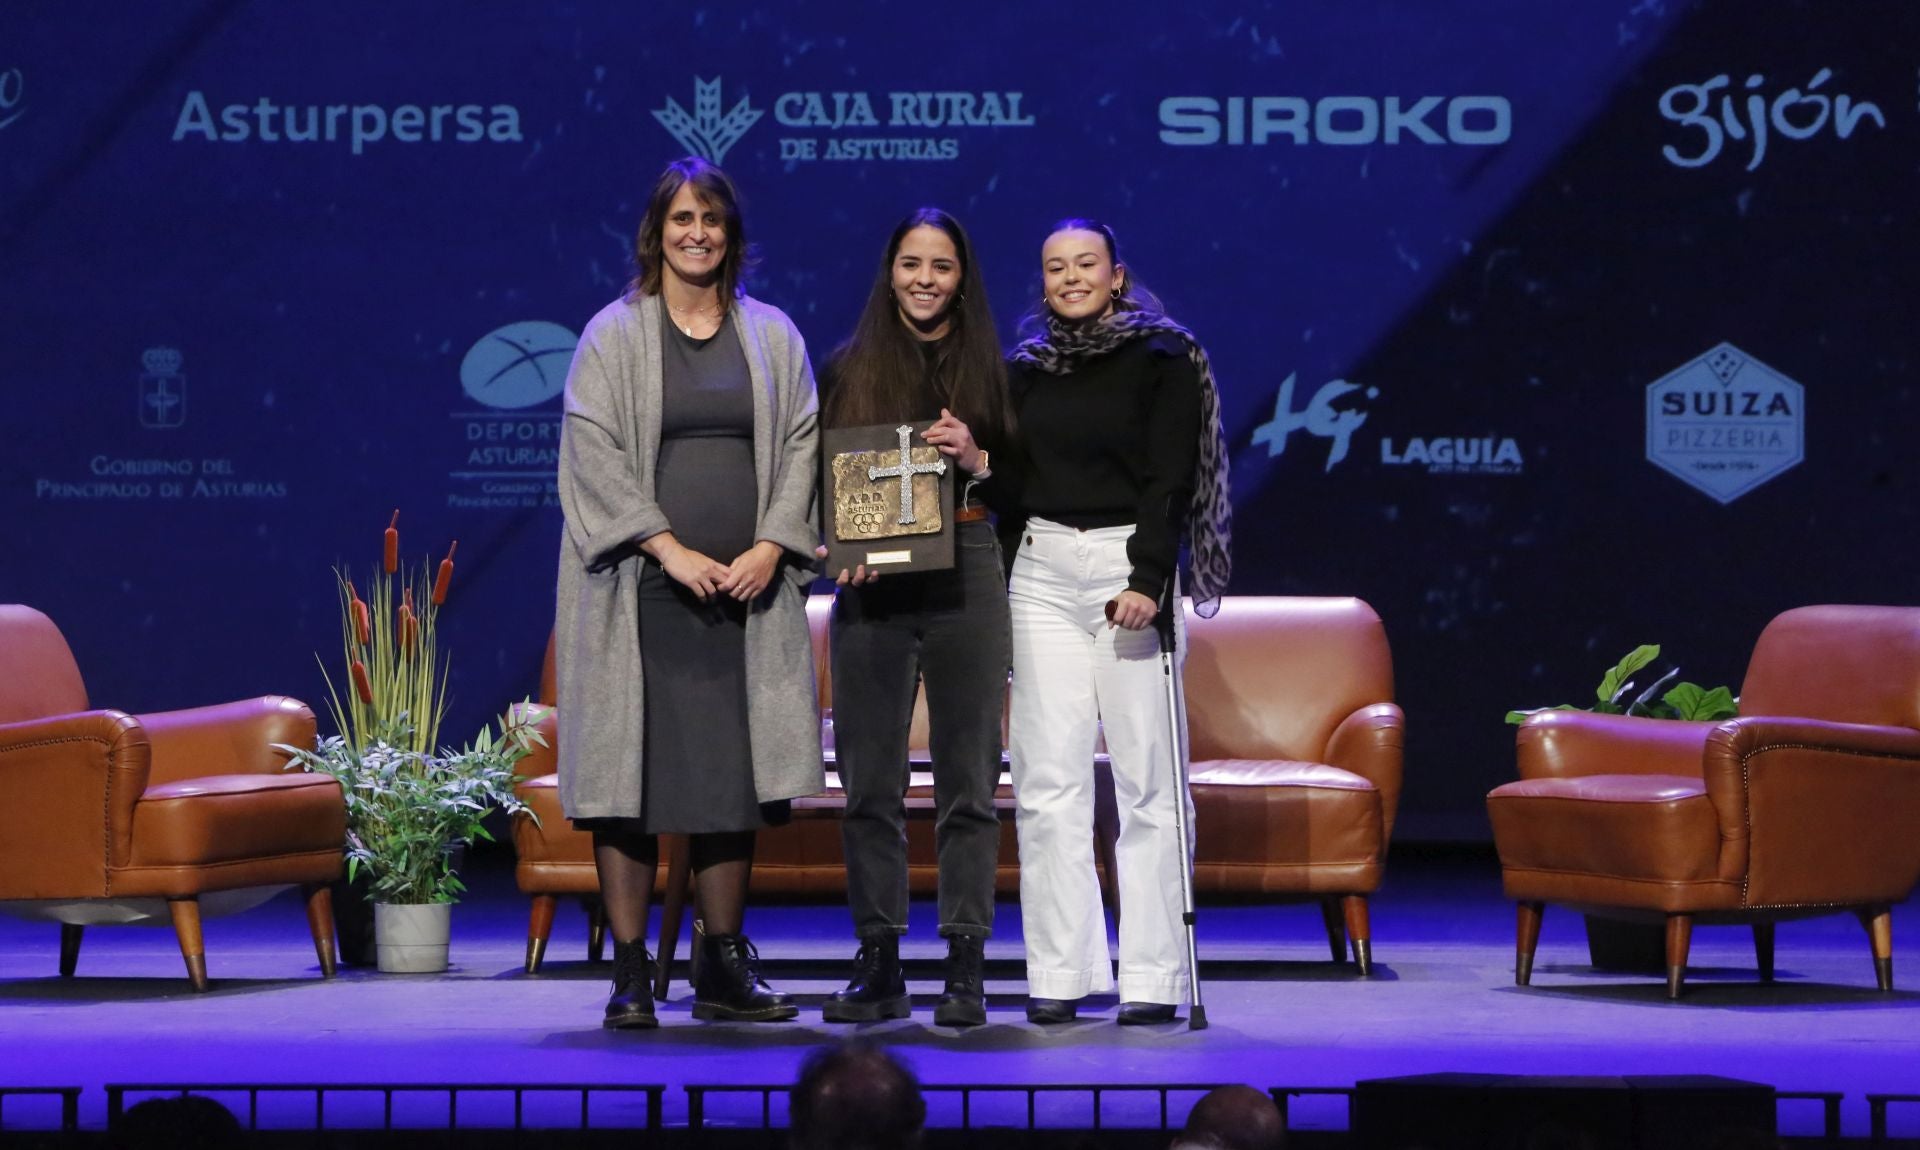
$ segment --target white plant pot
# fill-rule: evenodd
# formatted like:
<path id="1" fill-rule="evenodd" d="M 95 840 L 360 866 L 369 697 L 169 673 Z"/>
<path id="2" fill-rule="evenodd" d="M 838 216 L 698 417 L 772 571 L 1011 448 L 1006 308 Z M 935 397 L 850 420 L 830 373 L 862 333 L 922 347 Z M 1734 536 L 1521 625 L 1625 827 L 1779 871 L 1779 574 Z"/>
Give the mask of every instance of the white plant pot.
<path id="1" fill-rule="evenodd" d="M 432 904 L 376 904 L 374 908 L 378 971 L 392 973 L 432 973 L 447 970 L 451 903 Z"/>

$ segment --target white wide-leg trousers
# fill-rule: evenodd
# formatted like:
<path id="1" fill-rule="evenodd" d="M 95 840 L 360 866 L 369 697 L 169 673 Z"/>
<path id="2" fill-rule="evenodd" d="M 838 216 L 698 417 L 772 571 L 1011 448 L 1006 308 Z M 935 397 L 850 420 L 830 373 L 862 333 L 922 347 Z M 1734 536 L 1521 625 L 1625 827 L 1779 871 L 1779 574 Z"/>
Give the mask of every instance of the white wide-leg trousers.
<path id="1" fill-rule="evenodd" d="M 1094 861 L 1094 750 L 1101 727 L 1109 750 L 1118 809 L 1119 997 L 1126 1002 L 1181 1003 L 1188 997 L 1179 872 L 1182 860 L 1175 821 L 1177 787 L 1158 641 L 1153 629 L 1131 632 L 1108 625 L 1104 605 L 1125 589 L 1131 566 L 1125 551 L 1132 526 L 1081 530 L 1034 518 L 1019 543 L 1010 586 L 1013 652 L 1009 747 L 1017 810 L 1022 918 L 1030 996 L 1069 1000 L 1115 988 Z M 1176 614 L 1178 654 L 1185 655 L 1184 617 Z"/>

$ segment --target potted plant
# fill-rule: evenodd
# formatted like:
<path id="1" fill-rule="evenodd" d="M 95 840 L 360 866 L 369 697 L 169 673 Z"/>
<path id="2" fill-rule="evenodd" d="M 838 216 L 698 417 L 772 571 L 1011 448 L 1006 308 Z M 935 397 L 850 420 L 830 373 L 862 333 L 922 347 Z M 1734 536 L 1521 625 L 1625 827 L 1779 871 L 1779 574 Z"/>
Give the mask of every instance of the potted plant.
<path id="1" fill-rule="evenodd" d="M 1508 711 L 1505 721 L 1517 725 L 1536 712 L 1548 710 L 1577 710 L 1651 718 L 1717 722 L 1738 715 L 1737 700 L 1724 685 L 1710 690 L 1682 680 L 1657 697 L 1656 693 L 1679 675 L 1679 666 L 1674 666 L 1636 694 L 1637 677 L 1661 656 L 1659 645 L 1642 645 L 1635 648 L 1605 673 L 1596 691 L 1596 702 L 1586 709 L 1565 703 L 1552 707 Z"/>
<path id="2" fill-rule="evenodd" d="M 348 811 L 346 853 L 349 883 L 364 877 L 373 902 L 377 965 L 381 971 L 428 972 L 446 969 L 451 905 L 465 889 L 456 871 L 458 854 L 475 839 L 491 839 L 482 821 L 496 807 L 516 815 L 526 809 L 514 794 L 516 763 L 542 738 L 535 727 L 541 712 L 532 706 L 516 707 L 459 749 L 439 744 L 449 662 L 438 650 L 437 621 L 453 574 L 453 548 L 430 579 L 427 563 L 404 575 L 399 571 L 397 513 L 386 532 L 382 568 L 368 580 L 364 599 L 346 569 L 334 569 L 340 601 L 345 690 L 339 688 L 321 660 L 335 731 L 311 749 L 287 747 L 299 767 L 329 775 L 341 783 Z"/>
<path id="3" fill-rule="evenodd" d="M 1662 654 L 1659 645 L 1639 645 L 1602 676 L 1593 706 L 1582 708 L 1570 704 L 1507 712 L 1506 721 L 1517 726 L 1533 714 L 1550 710 L 1578 710 L 1655 719 L 1718 722 L 1738 715 L 1738 701 L 1725 685 L 1709 689 L 1684 681 L 1666 686 L 1680 675 L 1678 665 L 1655 677 L 1649 669 Z M 1660 973 L 1665 970 L 1665 943 L 1663 926 L 1584 916 L 1591 963 L 1598 970 Z M 1638 685 L 1642 678 L 1652 680 L 1643 689 Z"/>

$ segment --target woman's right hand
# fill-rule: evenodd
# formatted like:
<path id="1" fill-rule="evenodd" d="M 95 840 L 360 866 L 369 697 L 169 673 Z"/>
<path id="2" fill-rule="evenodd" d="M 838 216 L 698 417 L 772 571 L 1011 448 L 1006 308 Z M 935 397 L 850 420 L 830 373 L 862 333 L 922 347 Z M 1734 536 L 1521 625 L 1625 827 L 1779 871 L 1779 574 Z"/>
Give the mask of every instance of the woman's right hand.
<path id="1" fill-rule="evenodd" d="M 730 568 L 695 550 L 682 546 L 666 531 L 642 541 L 641 549 L 658 561 L 668 576 L 690 590 L 704 604 L 716 594 L 716 585 L 730 575 Z"/>

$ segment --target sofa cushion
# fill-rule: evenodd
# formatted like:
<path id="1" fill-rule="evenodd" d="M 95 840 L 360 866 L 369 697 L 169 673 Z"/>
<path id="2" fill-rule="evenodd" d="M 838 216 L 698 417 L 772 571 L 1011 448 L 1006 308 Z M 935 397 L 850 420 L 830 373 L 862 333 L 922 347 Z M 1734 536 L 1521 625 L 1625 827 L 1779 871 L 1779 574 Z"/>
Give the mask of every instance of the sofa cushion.
<path id="1" fill-rule="evenodd" d="M 1739 885 L 1718 878 L 1720 836 L 1716 814 L 1700 778 L 1669 775 L 1591 775 L 1574 778 L 1540 778 L 1504 784 L 1489 794 L 1488 807 L 1510 897 L 1523 900 L 1613 905 L 1668 911 L 1723 908 L 1739 903 Z"/>
<path id="2" fill-rule="evenodd" d="M 192 866 L 313 851 L 340 850 L 345 842 L 345 808 L 339 784 L 327 775 L 292 772 L 274 775 L 248 774 L 207 776 L 150 786 L 135 807 L 132 867 Z"/>

